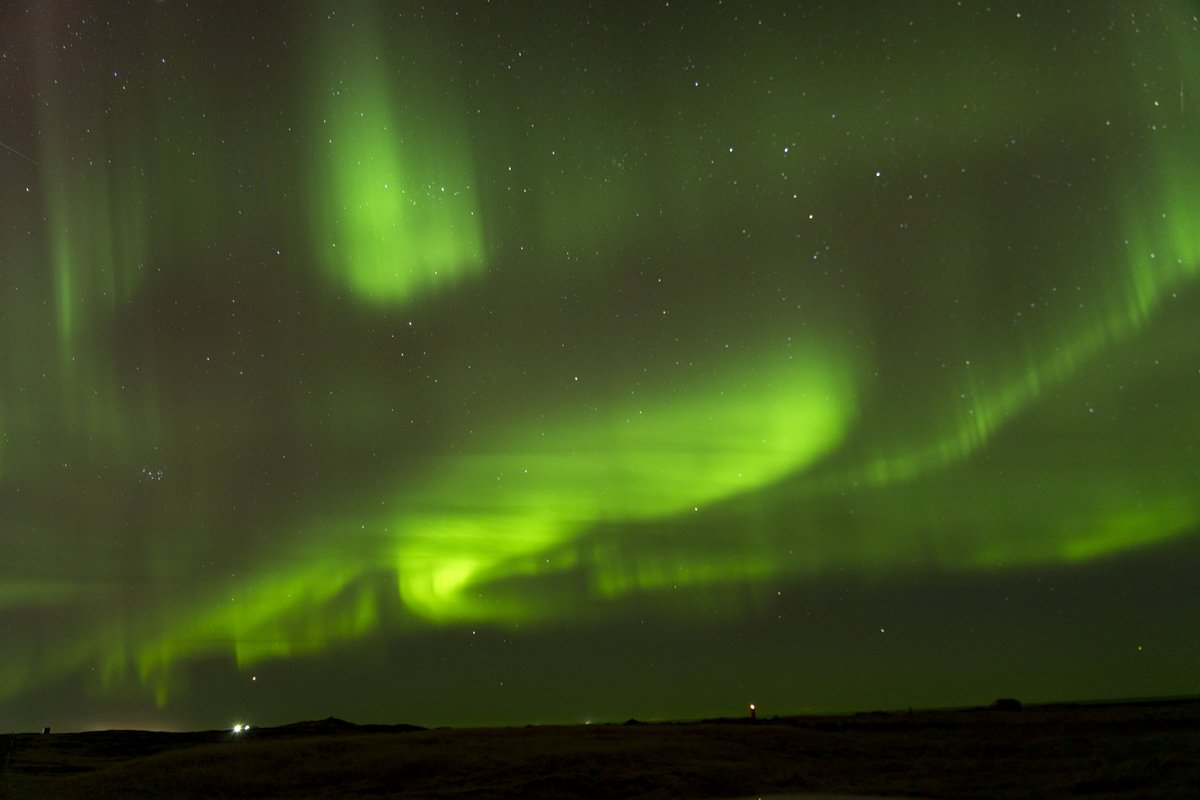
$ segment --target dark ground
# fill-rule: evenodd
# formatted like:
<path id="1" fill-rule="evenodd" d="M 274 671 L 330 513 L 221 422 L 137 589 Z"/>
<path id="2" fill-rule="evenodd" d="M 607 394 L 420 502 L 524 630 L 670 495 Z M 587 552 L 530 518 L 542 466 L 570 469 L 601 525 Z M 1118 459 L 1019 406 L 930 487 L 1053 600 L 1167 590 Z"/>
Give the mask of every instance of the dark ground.
<path id="1" fill-rule="evenodd" d="M 818 792 L 940 798 L 1150 798 L 1200 798 L 1200 699 L 1146 703 L 1041 706 L 1015 710 L 985 709 L 700 722 L 488 729 L 427 730 L 410 726 L 359 726 L 336 719 L 254 730 L 236 737 L 228 731 L 161 733 L 133 731 L 4 736 L 0 798 L 172 798 L 269 797 L 308 798 L 461 797 L 499 798 L 628 797 L 694 798 Z"/>

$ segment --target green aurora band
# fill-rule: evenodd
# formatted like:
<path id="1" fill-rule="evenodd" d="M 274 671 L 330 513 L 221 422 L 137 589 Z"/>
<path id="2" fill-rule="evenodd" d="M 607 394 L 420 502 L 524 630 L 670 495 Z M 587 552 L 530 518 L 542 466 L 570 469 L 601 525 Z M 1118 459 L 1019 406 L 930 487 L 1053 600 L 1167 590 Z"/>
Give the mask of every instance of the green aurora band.
<path id="1" fill-rule="evenodd" d="M 669 90 L 649 79 L 637 101 L 602 94 L 553 55 L 543 93 L 506 124 L 494 123 L 519 92 L 494 75 L 476 74 L 429 43 L 453 30 L 449 22 L 387 32 L 380 4 L 299 25 L 316 56 L 290 116 L 305 121 L 284 155 L 304 160 L 299 179 L 283 164 L 258 178 L 288 186 L 261 226 L 292 225 L 286 287 L 248 291 L 262 312 L 250 322 L 233 319 L 226 296 L 254 280 L 226 250 L 258 254 L 275 248 L 250 220 L 224 246 L 204 250 L 221 193 L 240 168 L 223 161 L 216 142 L 239 126 L 215 98 L 217 80 L 188 97 L 214 133 L 182 122 L 141 119 L 135 101 L 109 97 L 79 108 L 55 92 L 68 67 L 43 63 L 37 235 L 19 259 L 34 266 L 0 293 L 0 334 L 27 344 L 0 351 L 0 487 L 6 527 L 20 531 L 0 572 L 0 612 L 93 609 L 64 627 L 66 643 L 24 646 L 0 662 L 0 701 L 98 664 L 99 693 L 147 686 L 161 707 L 186 694 L 186 665 L 217 655 L 240 667 L 318 653 L 383 632 L 461 625 L 556 624 L 634 598 L 671 605 L 683 594 L 742 609 L 745 589 L 848 572 L 875 578 L 934 570 L 957 573 L 1088 562 L 1200 530 L 1197 402 L 1169 395 L 1200 358 L 1193 310 L 1200 299 L 1200 115 L 1184 105 L 1184 87 L 1200 87 L 1195 21 L 1180 2 L 1143 24 L 1161 46 L 1123 41 L 1140 62 L 1112 88 L 1097 81 L 1064 110 L 1070 85 L 1054 86 L 1028 102 L 1019 87 L 970 66 L 964 79 L 915 50 L 898 55 L 906 70 L 876 62 L 857 88 L 887 81 L 895 106 L 874 136 L 875 101 L 851 99 L 829 70 L 814 85 L 841 114 L 813 123 L 799 102 L 777 103 L 731 41 L 723 78 Z M 1081 133 L 1083 156 L 1056 171 L 1031 144 L 1027 170 L 1053 173 L 1044 204 L 1071 203 L 1084 190 L 1101 197 L 1071 218 L 1093 227 L 1037 226 L 1020 199 L 1005 199 L 1005 221 L 947 191 L 920 204 L 905 188 L 886 198 L 871 180 L 886 170 L 912 180 L 942 168 L 952 181 L 977 168 L 981 187 L 1007 186 L 1006 162 L 993 153 L 1017 112 L 1026 140 L 1051 140 L 1109 113 L 1109 93 L 1133 108 L 1118 144 Z M 659 323 L 649 291 L 605 295 L 633 270 L 663 272 L 695 294 L 696 338 L 661 336 L 663 359 L 695 360 L 695 369 L 651 376 L 596 358 L 609 382 L 581 398 L 556 382 L 522 388 L 569 364 L 561 350 L 596 355 L 605 336 L 619 344 Z M 566 297 L 566 285 L 631 312 L 607 329 L 497 322 L 492 342 L 452 338 L 491 293 L 535 311 Z M 252 431 L 247 461 L 266 463 L 281 439 L 306 442 L 318 487 L 273 487 L 277 513 L 255 513 L 239 478 L 224 472 Z M 405 383 L 433 382 L 436 345 L 447 351 L 443 377 L 500 350 L 493 383 L 461 407 Z M 137 313 L 171 295 L 172 279 L 204 309 L 167 343 L 161 321 L 138 322 Z M 254 363 L 254 332 L 282 354 L 278 371 L 211 373 L 208 342 L 236 342 L 237 364 Z M 892 207 L 929 223 L 892 254 L 868 251 Z M 966 292 L 974 267 L 1014 271 L 1009 295 L 964 300 L 965 311 L 944 312 Z M 766 288 L 735 295 L 739 274 L 775 274 L 791 299 L 758 323 Z M 972 46 L 961 21 L 935 30 L 937 54 L 954 63 Z M 994 31 L 997 62 L 1016 71 L 1025 60 L 1015 28 Z M 459 347 L 409 340 L 414 317 Z M 982 110 L 937 119 L 942 93 Z M 61 505 L 39 487 L 73 479 L 82 487 Z M 234 556 L 208 553 L 209 536 L 247 542 Z M 791 48 L 764 53 L 771 75 L 787 73 Z M 1010 256 L 995 255 L 1012 228 L 1031 234 Z M 167 102 L 161 79 L 137 90 L 150 106 Z M 639 244 L 666 232 L 636 268 L 624 261 Z M 295 396 L 272 397 L 293 372 L 309 381 Z M 910 368 L 900 356 L 920 343 L 935 355 Z M 726 259 L 710 286 L 689 268 Z M 75 562 L 58 556 L 81 529 L 88 532 Z M 919 331 L 890 336 L 879 318 L 900 319 Z M 937 297 L 899 301 L 906 279 Z M 1024 66 L 1056 75 L 1048 48 Z M 576 281 L 564 265 L 583 254 L 591 274 Z M 330 323 L 332 344 L 304 330 L 313 319 Z M 1086 157 L 1118 164 L 1074 177 Z M 167 175 L 193 186 L 183 197 L 161 186 Z M 270 159 L 271 146 L 245 145 L 251 161 Z M 350 489 L 319 488 L 344 468 Z M 368 480 L 356 462 L 383 452 Z M 562 165 L 525 169 L 534 152 Z M 198 578 L 193 565 L 208 558 L 221 566 Z M 386 355 L 371 367 L 353 363 L 362 352 Z M 771 89 L 798 102 L 801 83 Z M 734 230 L 737 246 L 708 246 Z M 689 89 L 712 94 L 696 106 Z"/>

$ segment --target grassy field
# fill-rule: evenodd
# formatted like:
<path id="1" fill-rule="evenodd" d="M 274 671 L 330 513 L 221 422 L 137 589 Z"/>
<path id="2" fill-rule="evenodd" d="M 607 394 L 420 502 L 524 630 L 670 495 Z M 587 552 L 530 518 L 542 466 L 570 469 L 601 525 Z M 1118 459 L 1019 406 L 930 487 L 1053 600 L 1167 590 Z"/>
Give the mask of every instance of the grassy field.
<path id="1" fill-rule="evenodd" d="M 1018 711 L 970 710 L 676 723 L 428 730 L 404 726 L 359 726 L 335 720 L 253 730 L 235 738 L 230 732 L 158 733 L 134 731 L 6 736 L 0 798 L 374 798 L 401 797 L 545 798 L 590 797 L 704 798 L 818 792 L 941 798 L 1149 797 L 1200 798 L 1200 700 L 1157 703 L 1033 707 Z"/>

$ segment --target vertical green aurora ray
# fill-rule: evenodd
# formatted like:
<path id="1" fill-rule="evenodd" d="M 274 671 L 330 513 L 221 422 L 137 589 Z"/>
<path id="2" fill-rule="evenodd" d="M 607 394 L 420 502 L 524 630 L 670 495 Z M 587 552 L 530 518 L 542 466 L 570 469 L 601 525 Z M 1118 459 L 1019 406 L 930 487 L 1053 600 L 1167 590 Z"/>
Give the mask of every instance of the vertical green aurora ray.
<path id="1" fill-rule="evenodd" d="M 316 121 L 313 189 L 313 251 L 333 281 L 376 304 L 406 304 L 451 287 L 482 269 L 484 247 L 474 180 L 472 152 L 449 67 L 412 33 L 411 49 L 396 63 L 393 56 L 401 46 L 384 47 L 378 39 L 379 13 L 371 3 L 357 3 L 330 16 L 318 40 L 323 68 L 318 79 L 320 119 Z"/>
<path id="2" fill-rule="evenodd" d="M 1030 363 L 1025 371 L 1007 378 L 991 376 L 991 382 L 967 377 L 963 397 L 968 399 L 957 414 L 958 424 L 943 435 L 903 451 L 881 457 L 848 474 L 817 476 L 810 489 L 819 493 L 837 491 L 849 485 L 895 487 L 941 471 L 976 456 L 1021 414 L 1028 412 L 1052 390 L 1061 390 L 1097 359 L 1141 333 L 1162 304 L 1174 298 L 1195 296 L 1196 262 L 1186 256 L 1195 243 L 1187 241 L 1186 223 L 1172 225 L 1170 221 L 1186 219 L 1187 202 L 1171 204 L 1172 212 L 1154 215 L 1162 224 L 1149 238 L 1130 233 L 1128 271 L 1116 270 L 1119 302 L 1108 306 L 1112 312 L 1050 348 Z M 1103 555 L 1188 532 L 1200 521 L 1200 503 L 1181 496 L 1167 496 L 1138 511 L 1112 508 L 1107 519 L 1083 514 L 1074 521 L 1065 521 L 1056 534 L 1031 547 L 1017 543 L 1014 536 L 997 533 L 995 540 L 966 561 L 980 566 L 1019 562 L 1073 561 Z M 1149 246 L 1151 240 L 1163 244 L 1183 240 L 1182 249 Z M 1129 230 L 1140 228 L 1144 213 L 1131 222 Z"/>
<path id="3" fill-rule="evenodd" d="M 53 9 L 41 9 L 33 25 L 42 44 L 35 62 L 40 101 L 35 105 L 40 131 L 38 154 L 40 193 L 43 199 L 45 251 L 37 262 L 48 262 L 58 367 L 45 373 L 48 353 L 33 353 L 45 344 L 35 332 L 44 326 L 33 322 L 21 337 L 27 350 L 21 357 L 24 374 L 19 380 L 28 402 L 55 408 L 57 416 L 48 421 L 44 414 L 28 414 L 22 426 L 28 436 L 21 448 L 33 452 L 35 441 L 84 436 L 109 457 L 155 417 L 153 392 L 126 392 L 115 370 L 110 329 L 137 291 L 150 250 L 150 200 L 144 168 L 144 139 L 138 125 L 139 90 L 118 74 L 99 65 L 94 54 L 71 58 L 95 43 L 85 35 L 77 45 L 70 36 L 70 23 Z M 86 81 L 97 74 L 107 77 L 97 88 Z M 46 284 L 30 276 L 26 291 Z"/>
<path id="4" fill-rule="evenodd" d="M 1200 83 L 1200 64 L 1194 42 L 1181 33 L 1189 28 L 1186 21 L 1178 20 L 1157 30 L 1164 40 L 1159 63 L 1152 60 L 1141 74 L 1140 87 L 1156 86 L 1158 91 L 1138 99 L 1143 106 L 1126 134 L 1142 152 L 1135 158 L 1142 168 L 1114 172 L 1106 189 L 1116 208 L 1111 214 L 1121 235 L 1118 248 L 1086 251 L 1094 263 L 1077 313 L 1068 308 L 1041 330 L 1044 341 L 1024 348 L 1022 357 L 967 361 L 956 388 L 960 401 L 952 405 L 953 424 L 918 441 L 899 446 L 848 471 L 817 480 L 826 491 L 846 485 L 895 485 L 961 462 L 979 453 L 1007 424 L 1041 400 L 1048 391 L 1061 389 L 1103 354 L 1145 332 L 1162 305 L 1194 291 L 1200 263 L 1200 162 L 1186 126 L 1198 116 L 1183 109 L 1182 98 L 1167 100 L 1176 84 L 1160 75 L 1180 75 L 1179 91 L 1187 84 Z M 1066 548 L 1073 552 L 1090 552 L 1088 544 L 1081 541 Z M 1075 231 L 1062 230 L 1064 243 L 1075 238 Z M 1135 61 L 1146 56 L 1142 49 L 1129 54 Z M 1170 530 L 1180 531 L 1187 526 L 1171 523 Z M 1170 104 L 1170 117 L 1162 112 Z"/>
<path id="5" fill-rule="evenodd" d="M 136 313 L 148 265 L 171 265 L 171 235 L 156 224 L 155 212 L 168 216 L 177 186 L 147 176 L 179 177 L 172 167 L 151 156 L 153 136 L 144 124 L 148 109 L 165 99 L 145 89 L 142 70 L 113 69 L 117 61 L 103 53 L 103 41 L 110 37 L 122 41 L 122 54 L 147 55 L 134 43 L 145 44 L 131 28 L 78 18 L 51 3 L 30 15 L 30 79 L 35 100 L 28 111 L 36 130 L 36 177 L 28 183 L 22 223 L 7 221 L 16 235 L 4 238 L 0 262 L 0 409 L 6 425 L 0 432 L 0 520 L 5 552 L 0 561 L 0 613 L 52 618 L 57 643 L 53 658 L 6 641 L 3 693 L 20 691 L 31 682 L 51 680 L 133 640 L 137 626 L 129 620 L 144 613 L 130 597 L 192 568 L 175 568 L 171 531 L 152 528 L 171 515 L 162 513 L 163 495 L 144 491 L 165 466 L 180 463 L 166 445 L 164 412 L 149 360 L 130 358 L 121 333 L 135 330 L 125 316 Z"/>
<path id="6" fill-rule="evenodd" d="M 40 61 L 43 102 L 38 105 L 43 134 L 39 154 L 42 170 L 51 261 L 53 269 L 60 348 L 63 362 L 75 360 L 80 339 L 97 318 L 111 317 L 118 305 L 132 295 L 148 252 L 147 198 L 135 147 L 140 138 L 135 128 L 120 123 L 132 110 L 110 93 L 107 83 L 100 95 L 81 99 L 75 94 L 76 70 L 60 66 L 53 55 L 46 54 Z"/>

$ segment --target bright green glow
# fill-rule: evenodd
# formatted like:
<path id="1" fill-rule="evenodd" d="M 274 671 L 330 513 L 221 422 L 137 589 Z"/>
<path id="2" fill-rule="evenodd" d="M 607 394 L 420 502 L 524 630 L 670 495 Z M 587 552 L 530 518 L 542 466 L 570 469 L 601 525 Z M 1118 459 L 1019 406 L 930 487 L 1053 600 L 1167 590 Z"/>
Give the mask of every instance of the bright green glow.
<path id="1" fill-rule="evenodd" d="M 391 528 L 396 543 L 390 555 L 404 608 L 434 622 L 532 619 L 561 616 L 570 606 L 548 604 L 538 595 L 501 596 L 489 591 L 491 581 L 572 569 L 581 563 L 575 540 L 593 525 L 659 519 L 766 486 L 806 467 L 836 445 L 850 421 L 853 382 L 842 361 L 831 357 L 803 362 L 786 361 L 731 375 L 706 392 L 682 392 L 686 400 L 676 407 L 670 394 L 616 406 L 606 414 L 564 417 L 541 425 L 519 426 L 473 454 L 448 459 L 436 470 L 442 477 L 404 494 L 397 504 L 405 511 Z M 379 571 L 380 559 L 335 561 L 313 558 L 300 570 L 269 570 L 229 585 L 227 590 L 189 610 L 165 609 L 163 617 L 137 632 L 117 628 L 99 636 L 107 655 L 102 672 L 106 686 L 122 681 L 132 664 L 141 683 L 152 687 L 160 706 L 181 690 L 173 665 L 218 650 L 231 650 L 241 668 L 269 659 L 315 653 L 375 630 L 389 602 L 370 575 Z M 763 553 L 683 567 L 676 562 L 641 561 L 636 575 L 595 549 L 590 556 L 595 591 L 604 597 L 669 582 L 679 585 L 714 584 L 771 573 L 770 557 Z M 354 541 L 353 525 L 328 525 L 325 534 L 341 541 Z M 141 644 L 131 650 L 121 643 L 132 638 Z"/>
<path id="2" fill-rule="evenodd" d="M 455 509 L 454 515 L 441 519 L 403 516 L 396 527 L 401 532 L 396 557 L 401 593 L 407 606 L 432 619 L 475 619 L 511 615 L 512 609 L 473 602 L 468 593 L 475 585 L 518 574 L 546 572 L 573 566 L 575 560 L 561 551 L 588 526 L 663 518 L 762 488 L 803 469 L 836 446 L 850 422 L 854 402 L 852 378 L 844 364 L 831 355 L 759 365 L 675 395 L 622 401 L 599 410 L 534 424 L 519 425 L 472 454 L 452 458 L 433 472 L 446 476 L 405 497 L 401 505 L 407 509 Z"/>
<path id="3" fill-rule="evenodd" d="M 126 638 L 120 631 L 110 636 L 103 673 L 106 685 L 114 685 L 124 678 L 131 661 L 142 684 L 152 686 L 159 706 L 169 701 L 179 677 L 171 668 L 182 661 L 216 651 L 231 651 L 241 669 L 268 659 L 317 653 L 339 643 L 361 637 L 378 626 L 380 608 L 374 588 L 361 577 L 362 565 L 353 568 L 315 567 L 299 571 L 259 575 L 228 589 L 224 596 L 206 601 L 199 613 L 191 612 L 181 618 L 172 616 L 161 619 L 155 632 L 145 631 L 138 637 L 143 643 L 130 653 L 120 642 Z"/>
<path id="4" fill-rule="evenodd" d="M 395 92 L 395 75 L 387 67 L 386 48 L 380 45 L 364 47 L 360 40 L 332 39 L 326 43 L 328 70 L 320 76 L 323 96 L 320 151 L 314 157 L 319 172 L 314 187 L 314 251 L 333 279 L 375 303 L 404 303 L 455 284 L 483 268 L 483 247 L 481 223 L 477 206 L 471 150 L 457 105 L 425 85 Z"/>
<path id="5" fill-rule="evenodd" d="M 1020 565 L 1054 563 L 1078 563 L 1104 557 L 1187 534 L 1200 522 L 1200 502 L 1181 493 L 1164 492 L 1156 496 L 1144 489 L 1133 491 L 1117 486 L 1104 491 L 1097 490 L 1085 510 L 1063 508 L 1065 501 L 1082 499 L 1072 492 L 1057 498 L 1046 498 L 1036 487 L 1029 490 L 1027 502 L 1044 516 L 1045 528 L 1037 533 L 1000 530 L 959 562 L 951 565 L 957 568 L 993 570 L 1000 565 L 1011 567 Z M 1002 546 L 998 546 L 999 534 L 1006 534 Z"/>
<path id="6" fill-rule="evenodd" d="M 535 508 L 528 516 L 505 516 L 502 508 L 490 512 L 444 519 L 422 518 L 404 520 L 406 532 L 394 555 L 400 596 L 406 608 L 432 621 L 506 620 L 529 619 L 553 614 L 553 610 L 540 605 L 535 598 L 513 598 L 484 597 L 474 592 L 477 584 L 485 584 L 489 579 L 541 572 L 551 567 L 548 561 L 541 569 L 536 563 L 539 556 L 552 551 L 570 535 L 571 528 L 562 521 L 549 516 L 540 518 Z M 571 566 L 568 560 L 555 558 L 553 568 L 559 569 Z"/>
<path id="7" fill-rule="evenodd" d="M 1059 554 L 1049 554 L 1037 561 L 1052 560 L 1055 555 L 1072 562 L 1085 561 L 1171 538 L 1188 532 L 1200 518 L 1200 510 L 1195 502 L 1190 502 L 1183 498 L 1172 497 L 1153 507 L 1127 508 L 1116 511 L 1109 517 L 1089 524 L 1086 529 L 1069 534 Z"/>
<path id="8" fill-rule="evenodd" d="M 395 504 L 404 511 L 388 528 L 395 543 L 390 556 L 404 608 L 432 622 L 538 619 L 558 616 L 570 610 L 535 595 L 502 596 L 488 590 L 492 581 L 569 570 L 580 564 L 575 540 L 595 525 L 660 519 L 761 488 L 806 468 L 837 444 L 851 419 L 854 386 L 845 361 L 830 354 L 823 358 L 781 361 L 731 373 L 711 387 L 620 403 L 605 411 L 514 427 L 471 454 L 448 458 L 432 471 L 440 477 L 401 495 Z M 105 672 L 110 683 L 121 679 L 131 658 L 141 682 L 153 686 L 159 704 L 167 703 L 174 689 L 172 665 L 217 649 L 230 648 L 242 668 L 266 659 L 318 652 L 376 629 L 387 603 L 367 576 L 378 571 L 380 560 L 334 562 L 317 558 L 302 570 L 261 574 L 229 587 L 228 595 L 203 603 L 201 610 L 167 622 L 132 653 L 113 642 Z M 632 582 L 627 571 L 601 568 L 594 573 L 595 591 L 604 597 L 652 585 L 656 579 L 682 584 L 720 583 L 770 572 L 769 555 L 754 555 L 687 569 L 645 563 Z M 325 535 L 344 541 L 356 540 L 352 525 L 330 525 Z"/>

